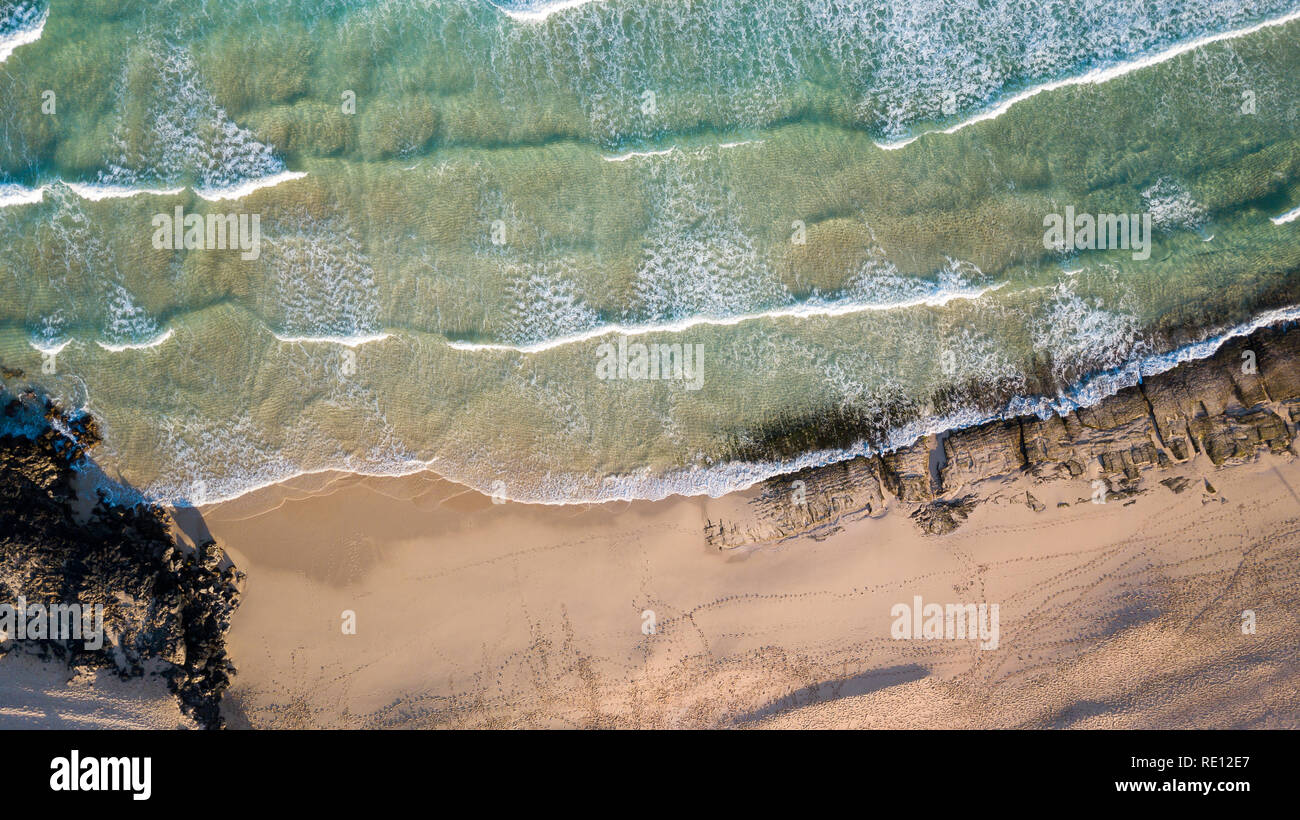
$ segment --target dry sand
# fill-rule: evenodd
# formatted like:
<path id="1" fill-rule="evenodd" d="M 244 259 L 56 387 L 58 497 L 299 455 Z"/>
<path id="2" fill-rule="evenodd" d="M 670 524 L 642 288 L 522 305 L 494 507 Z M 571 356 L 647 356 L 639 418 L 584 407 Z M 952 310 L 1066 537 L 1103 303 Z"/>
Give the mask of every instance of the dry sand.
<path id="1" fill-rule="evenodd" d="M 182 713 L 178 701 L 170 692 L 164 679 L 154 674 L 126 680 L 107 670 L 88 672 L 71 671 L 63 662 L 42 659 L 34 655 L 17 651 L 0 656 L 0 680 L 3 684 L 3 700 L 0 704 L 0 730 L 29 729 L 197 729 L 194 720 Z"/>
<path id="2" fill-rule="evenodd" d="M 202 510 L 209 529 L 248 577 L 228 643 L 239 672 L 223 707 L 232 727 L 1063 727 L 1295 727 L 1299 722 L 1297 582 L 1300 572 L 1300 461 L 1267 455 L 1254 463 L 1216 470 L 1203 455 L 1177 469 L 1193 481 L 1179 494 L 1156 482 L 1175 472 L 1148 473 L 1136 499 L 1093 505 L 1087 479 L 1032 485 L 1025 478 L 981 485 L 989 497 L 955 533 L 923 536 L 899 504 L 881 517 L 843 523 L 825 536 L 723 551 L 705 545 L 704 520 L 743 514 L 745 495 L 571 508 L 499 503 L 431 475 L 379 478 L 332 473 L 305 477 Z M 986 651 L 970 640 L 893 640 L 890 609 L 917 596 L 931 603 L 999 603 L 1000 646 Z M 1243 610 L 1256 613 L 1256 634 L 1242 634 Z M 344 612 L 355 612 L 356 634 L 343 634 Z M 1036 513 L 1025 502 L 1026 488 L 1047 507 Z"/>

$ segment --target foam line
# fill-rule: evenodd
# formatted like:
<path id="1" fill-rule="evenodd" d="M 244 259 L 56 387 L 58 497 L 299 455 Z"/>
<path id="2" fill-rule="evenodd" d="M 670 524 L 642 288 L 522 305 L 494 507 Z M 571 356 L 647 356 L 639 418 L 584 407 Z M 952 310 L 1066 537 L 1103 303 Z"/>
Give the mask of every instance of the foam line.
<path id="1" fill-rule="evenodd" d="M 0 184 L 0 207 L 5 207 L 16 205 L 36 204 L 42 201 L 46 187 L 42 186 L 31 190 L 15 184 Z"/>
<path id="2" fill-rule="evenodd" d="M 602 156 L 602 159 L 608 162 L 622 162 L 634 159 L 669 155 L 684 150 L 674 145 L 665 149 L 649 151 L 631 151 L 624 154 L 613 156 Z M 716 146 L 719 150 L 727 150 L 750 145 L 759 145 L 765 143 L 763 139 L 745 140 L 721 143 Z M 700 150 L 707 150 L 706 147 Z"/>
<path id="3" fill-rule="evenodd" d="M 1274 224 L 1280 225 L 1294 221 L 1298 218 L 1300 218 L 1300 205 L 1298 207 L 1276 217 L 1272 217 L 1271 220 Z"/>
<path id="4" fill-rule="evenodd" d="M 44 354 L 57 355 L 71 343 L 72 339 L 68 339 L 56 344 L 44 344 L 34 341 L 29 341 L 29 345 L 34 349 Z"/>
<path id="5" fill-rule="evenodd" d="M 306 176 L 305 172 L 284 171 L 280 173 L 223 188 L 193 189 L 196 195 L 208 201 L 218 201 L 242 198 L 262 188 L 275 186 L 283 182 L 295 180 Z"/>
<path id="6" fill-rule="evenodd" d="M 186 187 L 162 188 L 134 187 L 108 184 L 73 182 L 59 182 L 80 197 L 90 201 L 127 198 L 138 196 L 175 196 L 184 192 Z M 307 173 L 286 171 L 277 174 L 248 181 L 224 188 L 205 188 L 193 189 L 195 194 L 206 201 L 213 202 L 243 198 L 257 190 L 304 177 Z M 50 186 L 46 185 L 31 189 L 14 184 L 0 184 L 0 207 L 39 203 Z"/>
<path id="7" fill-rule="evenodd" d="M 184 192 L 184 187 L 170 188 L 134 188 L 126 186 L 108 185 L 67 182 L 66 186 L 80 197 L 92 201 L 99 201 L 110 199 L 128 198 L 139 195 L 173 196 Z"/>
<path id="8" fill-rule="evenodd" d="M 1287 24 L 1300 18 L 1300 10 L 1267 20 L 1251 26 L 1205 36 L 1173 46 L 1162 51 L 1107 67 L 1094 69 L 1083 74 L 1045 83 L 1022 91 L 986 110 L 947 128 L 931 130 L 903 139 L 886 142 L 875 142 L 878 147 L 887 150 L 900 149 L 929 134 L 952 134 L 977 123 L 999 117 L 1018 103 L 1042 93 L 1076 85 L 1098 85 L 1145 68 L 1166 62 L 1191 51 L 1215 43 L 1247 36 L 1266 29 Z"/>
<path id="9" fill-rule="evenodd" d="M 287 343 L 336 344 L 351 348 L 355 348 L 366 343 L 381 341 L 388 338 L 392 335 L 386 332 L 374 334 L 360 334 L 348 336 L 323 335 L 319 336 L 284 336 L 273 332 L 272 334 L 277 340 Z"/>
<path id="10" fill-rule="evenodd" d="M 23 45 L 32 43 L 41 38 L 49 13 L 47 8 L 37 22 L 25 28 L 20 28 L 6 35 L 0 35 L 0 63 L 5 62 L 15 49 Z"/>
<path id="11" fill-rule="evenodd" d="M 653 151 L 632 151 L 621 155 L 601 157 L 606 161 L 611 162 L 622 162 L 636 158 L 643 158 L 655 156 L 662 156 L 672 154 L 678 150 L 675 145 L 666 149 Z"/>
<path id="12" fill-rule="evenodd" d="M 680 332 L 696 326 L 730 326 L 754 320 L 778 318 L 810 318 L 831 317 L 920 306 L 941 307 L 954 300 L 977 299 L 989 292 L 999 289 L 1005 282 L 982 288 L 955 290 L 898 302 L 884 303 L 859 303 L 849 302 L 815 305 L 803 304 L 756 313 L 722 317 L 697 316 L 661 324 L 632 325 L 606 324 L 580 333 L 526 345 L 516 345 L 492 343 L 450 342 L 452 348 L 464 351 L 507 351 L 529 354 L 590 340 L 613 334 L 628 336 L 656 333 Z"/>
<path id="13" fill-rule="evenodd" d="M 734 462 L 718 466 L 677 471 L 661 476 L 610 476 L 600 481 L 600 487 L 592 494 L 581 496 L 518 497 L 497 493 L 504 500 L 551 506 L 596 504 L 614 501 L 659 500 L 675 495 L 716 497 L 745 490 L 769 478 L 873 454 L 889 452 L 908 445 L 925 436 L 967 428 L 998 419 L 1037 412 L 1042 418 L 1090 406 L 1147 377 L 1173 369 L 1183 362 L 1209 358 L 1225 343 L 1273 324 L 1300 321 L 1300 306 L 1292 306 L 1264 312 L 1251 320 L 1164 354 L 1137 359 L 1112 371 L 1090 377 L 1059 398 L 1023 398 L 1001 413 L 977 414 L 966 410 L 940 418 L 917 420 L 894 430 L 887 445 L 876 451 L 863 443 L 848 448 L 811 451 L 783 461 Z M 361 471 L 346 465 L 326 466 L 308 470 L 287 471 L 281 476 L 248 484 L 235 491 L 191 499 L 194 506 L 206 506 L 236 499 L 246 494 L 304 476 L 327 472 L 345 472 L 356 475 L 401 476 L 432 470 L 441 477 L 486 492 L 443 466 L 440 456 L 427 460 L 408 458 L 382 468 Z"/>
<path id="14" fill-rule="evenodd" d="M 585 5 L 596 0 L 553 0 L 537 7 L 529 9 L 510 9 L 495 2 L 491 3 L 502 13 L 517 22 L 530 23 L 538 23 L 557 13 Z"/>
<path id="15" fill-rule="evenodd" d="M 164 332 L 152 339 L 145 342 L 137 343 L 129 343 L 114 345 L 98 341 L 96 343 L 105 350 L 112 352 L 120 352 L 130 350 L 135 350 L 146 349 L 159 346 L 171 338 L 174 334 L 174 330 L 169 328 Z"/>

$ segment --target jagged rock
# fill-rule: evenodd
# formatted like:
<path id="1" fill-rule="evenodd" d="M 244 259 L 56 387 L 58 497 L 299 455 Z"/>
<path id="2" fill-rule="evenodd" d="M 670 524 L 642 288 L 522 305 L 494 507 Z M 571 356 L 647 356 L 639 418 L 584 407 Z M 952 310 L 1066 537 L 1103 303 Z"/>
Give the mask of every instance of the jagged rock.
<path id="1" fill-rule="evenodd" d="M 1108 504 L 1117 500 L 1127 500 L 1150 491 L 1142 486 L 1140 480 L 1131 480 L 1118 476 L 1108 484 L 1109 489 L 1106 494 Z"/>
<path id="2" fill-rule="evenodd" d="M 820 532 L 820 528 L 830 527 L 838 520 L 883 514 L 885 504 L 879 458 L 861 458 L 781 476 L 765 482 L 759 495 L 748 502 L 754 518 L 743 529 L 735 522 L 707 520 L 705 528 L 706 543 L 719 549 L 732 548 L 746 544 L 780 540 L 793 535 Z"/>
<path id="3" fill-rule="evenodd" d="M 727 522 L 719 518 L 719 521 L 707 520 L 705 527 L 706 543 L 719 549 L 736 547 L 757 540 L 754 533 L 748 529 L 742 532 L 738 522 Z"/>
<path id="4" fill-rule="evenodd" d="M 1160 481 L 1161 484 L 1169 489 L 1176 494 L 1181 494 L 1191 482 L 1186 478 L 1181 476 L 1173 476 Z"/>
<path id="5" fill-rule="evenodd" d="M 1030 493 L 1026 491 L 1026 503 L 1029 508 L 1035 512 L 1041 512 L 1045 510 L 1046 506 Z"/>
<path id="6" fill-rule="evenodd" d="M 921 505 L 911 515 L 927 533 L 958 525 L 965 516 L 952 512 L 950 501 L 935 501 L 940 494 L 964 490 L 985 481 L 1026 473 L 1038 481 L 1082 479 L 1095 464 L 1109 487 L 1108 499 L 1129 502 L 1147 490 L 1140 486 L 1146 471 L 1166 469 L 1204 453 L 1215 466 L 1253 459 L 1263 448 L 1275 453 L 1291 452 L 1294 425 L 1300 418 L 1300 331 L 1278 327 L 1259 329 L 1247 338 L 1231 341 L 1208 359 L 1186 362 L 1089 407 L 1044 420 L 1030 415 L 950 432 L 941 442 L 945 459 L 936 482 L 931 473 L 932 443 L 926 439 L 880 457 L 862 458 L 829 467 L 803 471 L 796 476 L 810 487 L 834 485 L 834 493 L 825 492 L 801 514 L 779 503 L 765 501 L 754 506 L 761 523 L 748 529 L 750 533 L 788 537 L 819 528 L 848 509 L 883 509 L 885 491 L 904 503 Z M 768 480 L 770 498 L 787 497 L 794 475 Z M 1176 493 L 1186 486 L 1175 478 L 1161 481 Z M 1246 350 L 1254 352 L 1255 371 L 1243 365 Z M 1042 505 L 1028 493 L 1026 503 Z M 1206 480 L 1207 493 L 1216 492 Z"/>
<path id="7" fill-rule="evenodd" d="M 937 489 L 933 485 L 930 468 L 931 453 L 923 438 L 915 444 L 881 456 L 883 485 L 894 495 L 903 501 L 912 502 L 929 501 L 935 497 Z"/>
<path id="8" fill-rule="evenodd" d="M 961 498 L 950 500 L 940 499 L 920 506 L 909 515 L 924 532 L 933 535 L 941 535 L 955 530 L 978 504 L 973 494 Z"/>
<path id="9" fill-rule="evenodd" d="M 101 648 L 87 648 L 86 641 L 71 639 L 14 641 L 11 646 L 61 659 L 73 667 L 108 668 L 127 678 L 160 669 L 184 710 L 205 728 L 220 728 L 219 701 L 235 669 L 225 653 L 225 636 L 238 601 L 241 575 L 231 567 L 218 571 L 225 555 L 213 542 L 201 544 L 189 555 L 177 549 L 170 535 L 168 514 L 156 506 L 114 507 L 100 498 L 87 521 L 77 521 L 73 473 L 87 464 L 87 453 L 100 440 L 92 417 L 69 413 L 28 389 L 15 394 L 5 387 L 0 394 L 8 434 L 0 436 L 0 603 L 15 604 L 20 596 L 30 604 L 80 604 L 84 609 L 103 605 L 105 641 Z"/>
<path id="10" fill-rule="evenodd" d="M 1019 420 L 999 421 L 965 430 L 953 431 L 944 440 L 945 463 L 940 472 L 943 487 L 956 487 L 973 484 L 979 481 L 1018 473 L 1025 469 L 1027 462 L 1021 443 L 1022 434 Z"/>
<path id="11" fill-rule="evenodd" d="M 1297 365 L 1297 358 L 1300 354 L 1300 333 L 1277 328 L 1265 328 L 1252 334 L 1248 338 L 1228 347 L 1227 355 L 1215 357 L 1229 359 L 1236 355 L 1235 363 L 1240 361 L 1240 350 L 1253 349 L 1257 355 L 1257 369 L 1268 399 L 1275 402 L 1289 403 L 1300 399 L 1300 369 Z"/>
<path id="12" fill-rule="evenodd" d="M 1280 416 L 1267 409 L 1257 409 L 1236 414 L 1232 413 L 1211 417 L 1196 418 L 1191 421 L 1189 428 L 1200 443 L 1202 449 L 1216 466 L 1232 461 L 1245 461 L 1253 458 L 1259 448 L 1267 446 L 1272 452 L 1279 453 L 1288 450 L 1292 437 Z"/>
<path id="13" fill-rule="evenodd" d="M 1078 424 L 1067 425 L 1068 418 L 1054 416 L 1044 421 L 1032 416 L 1019 419 L 1022 432 L 1025 462 L 1032 475 L 1041 480 L 1048 480 L 1081 476 L 1085 470 L 1084 462 L 1076 454 L 1072 445 L 1075 436 L 1069 428 Z"/>

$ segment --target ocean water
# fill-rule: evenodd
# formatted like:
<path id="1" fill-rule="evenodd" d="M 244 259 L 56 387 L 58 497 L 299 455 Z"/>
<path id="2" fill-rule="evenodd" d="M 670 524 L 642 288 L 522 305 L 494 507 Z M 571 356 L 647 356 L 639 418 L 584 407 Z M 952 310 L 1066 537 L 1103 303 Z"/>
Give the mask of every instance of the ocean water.
<path id="1" fill-rule="evenodd" d="M 789 469 L 910 443 L 917 435 L 1011 413 L 1065 411 L 1269 322 L 1300 318 L 1300 2 L 1195 1 L 979 2 L 876 0 L 466 0 L 173 2 L 0 0 L 0 363 L 102 420 L 104 473 L 142 496 L 179 503 L 213 502 L 310 470 L 402 473 L 426 468 L 491 493 L 546 503 L 726 492 Z M 1066 212 L 1149 218 L 1150 252 L 1045 245 L 1045 218 Z M 160 247 L 158 220 L 178 213 L 245 227 L 246 247 Z M 686 366 L 649 379 L 618 353 L 663 344 Z"/>

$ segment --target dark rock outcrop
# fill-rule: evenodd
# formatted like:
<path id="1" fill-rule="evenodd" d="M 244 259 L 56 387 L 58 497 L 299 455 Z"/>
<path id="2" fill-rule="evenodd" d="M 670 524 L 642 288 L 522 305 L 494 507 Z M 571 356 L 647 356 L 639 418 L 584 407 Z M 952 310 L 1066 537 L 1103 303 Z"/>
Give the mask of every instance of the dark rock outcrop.
<path id="1" fill-rule="evenodd" d="M 1044 419 L 1027 415 L 949 432 L 938 444 L 927 438 L 889 453 L 770 479 L 751 504 L 752 520 L 732 523 L 728 536 L 709 540 L 721 547 L 775 540 L 834 527 L 837 520 L 878 513 L 893 502 L 911 506 L 910 516 L 924 532 L 938 535 L 954 530 L 977 504 L 979 484 L 1023 476 L 1038 482 L 1101 476 L 1108 498 L 1128 502 L 1149 490 L 1141 485 L 1146 472 L 1164 470 L 1204 455 L 1212 469 L 1253 460 L 1262 452 L 1290 453 L 1300 415 L 1300 330 L 1275 325 L 1226 343 L 1210 358 L 1187 362 L 1085 408 Z M 806 509 L 770 501 L 789 496 L 790 483 L 800 480 L 807 497 L 819 503 Z M 1028 492 L 1024 502 L 1037 512 L 1047 508 Z M 1183 479 L 1160 482 L 1179 493 L 1188 482 Z"/>
<path id="2" fill-rule="evenodd" d="M 762 541 L 773 541 L 796 535 L 819 537 L 831 534 L 837 522 L 883 514 L 885 506 L 881 461 L 875 458 L 863 458 L 805 470 L 772 479 L 764 483 L 759 494 L 749 504 L 756 514 L 743 522 L 708 519 L 705 526 L 706 543 L 717 548 L 726 548 Z"/>
<path id="3" fill-rule="evenodd" d="M 917 507 L 910 516 L 924 532 L 934 535 L 941 535 L 956 529 L 977 505 L 977 501 L 972 495 L 952 500 L 939 499 Z"/>
<path id="4" fill-rule="evenodd" d="M 0 603 L 15 607 L 21 597 L 28 605 L 77 604 L 87 613 L 102 605 L 104 643 L 69 638 L 11 641 L 0 645 L 0 652 L 27 650 L 60 660 L 72 667 L 110 669 L 125 678 L 155 673 L 164 676 L 183 709 L 205 728 L 221 728 L 219 702 L 235 670 L 225 650 L 225 636 L 238 601 L 241 576 L 214 542 L 201 543 L 190 551 L 177 546 L 170 534 L 168 513 L 155 506 L 114 507 L 100 497 L 93 507 L 79 499 L 74 480 L 90 465 L 87 454 L 100 440 L 91 416 L 69 413 L 28 387 L 8 385 L 22 377 L 19 371 L 6 371 L 6 384 L 0 391 L 0 598 Z"/>

